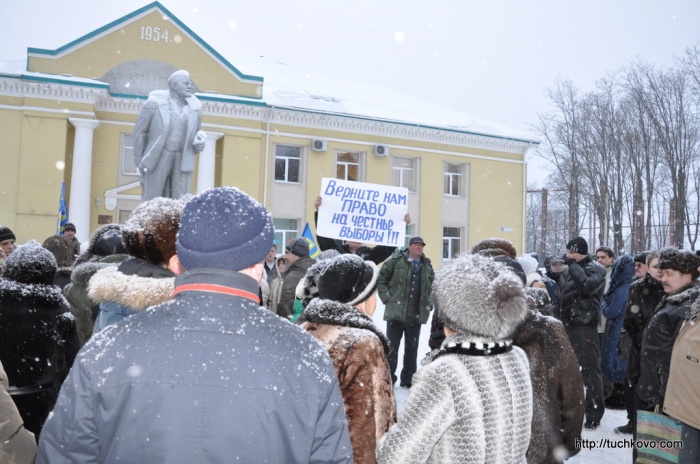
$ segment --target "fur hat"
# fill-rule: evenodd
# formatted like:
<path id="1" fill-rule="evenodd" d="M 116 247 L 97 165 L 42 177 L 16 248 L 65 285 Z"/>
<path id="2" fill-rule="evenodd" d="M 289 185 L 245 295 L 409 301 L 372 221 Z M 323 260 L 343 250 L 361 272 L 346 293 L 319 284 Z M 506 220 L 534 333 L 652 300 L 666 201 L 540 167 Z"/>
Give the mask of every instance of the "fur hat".
<path id="1" fill-rule="evenodd" d="M 479 254 L 492 257 L 495 256 L 505 256 L 511 259 L 516 259 L 517 253 L 513 244 L 506 239 L 498 238 L 489 238 L 476 243 L 472 248 L 471 252 L 474 254 Z"/>
<path id="2" fill-rule="evenodd" d="M 52 285 L 57 271 L 57 264 L 54 255 L 34 240 L 30 241 L 14 250 L 7 258 L 4 265 L 3 277 L 9 280 L 26 284 L 35 284 Z"/>
<path id="3" fill-rule="evenodd" d="M 588 255 L 588 245 L 586 241 L 583 237 L 578 236 L 572 239 L 567 243 L 566 248 L 569 252 L 577 253 L 583 255 Z"/>
<path id="4" fill-rule="evenodd" d="M 646 264 L 647 256 L 648 256 L 650 252 L 648 251 L 644 251 L 635 255 L 633 261 L 636 263 Z"/>
<path id="5" fill-rule="evenodd" d="M 659 250 L 658 263 L 658 269 L 671 269 L 686 274 L 691 274 L 693 279 L 697 278 L 699 274 L 698 268 L 700 265 L 700 257 L 693 252 L 685 250 L 678 249 L 674 247 L 667 247 Z"/>
<path id="6" fill-rule="evenodd" d="M 133 212 L 122 228 L 122 239 L 124 246 L 130 255 L 156 265 L 160 265 L 168 262 L 172 256 L 176 254 L 176 238 L 180 223 L 180 216 L 185 203 L 184 199 L 175 199 L 159 197 L 140 204 Z"/>
<path id="7" fill-rule="evenodd" d="M 177 238 L 177 254 L 185 269 L 210 268 L 238 271 L 262 262 L 272 247 L 274 240 L 274 228 L 270 214 L 264 207 L 249 195 L 233 187 L 221 187 L 208 190 L 194 197 L 185 205 L 181 218 L 181 225 Z"/>
<path id="8" fill-rule="evenodd" d="M 527 276 L 522 266 L 519 261 L 509 258 L 505 256 L 494 256 L 494 261 L 502 263 L 506 265 L 516 276 L 522 280 L 523 285 L 526 285 L 527 281 Z"/>
<path id="9" fill-rule="evenodd" d="M 76 232 L 76 228 L 74 224 L 69 222 L 67 222 L 62 228 L 64 232 L 70 230 L 71 230 L 74 232 Z"/>
<path id="10" fill-rule="evenodd" d="M 7 227 L 1 226 L 0 227 L 0 242 L 10 239 L 16 239 L 15 235 L 12 230 Z"/>
<path id="11" fill-rule="evenodd" d="M 491 258 L 476 254 L 461 254 L 438 272 L 433 285 L 434 300 L 440 316 L 444 324 L 457 332 L 478 337 L 492 341 L 498 341 L 510 338 L 527 314 L 527 305 L 523 283 L 506 265 L 498 262 Z"/>
<path id="12" fill-rule="evenodd" d="M 287 244 L 285 248 L 286 250 L 295 255 L 301 257 L 309 257 L 309 246 L 308 242 L 305 238 L 301 237 L 295 239 Z"/>
<path id="13" fill-rule="evenodd" d="M 379 270 L 373 262 L 364 260 L 359 256 L 352 254 L 344 254 L 322 262 L 318 275 L 319 298 L 340 302 L 351 305 L 359 304 L 369 298 L 376 289 L 378 282 Z"/>

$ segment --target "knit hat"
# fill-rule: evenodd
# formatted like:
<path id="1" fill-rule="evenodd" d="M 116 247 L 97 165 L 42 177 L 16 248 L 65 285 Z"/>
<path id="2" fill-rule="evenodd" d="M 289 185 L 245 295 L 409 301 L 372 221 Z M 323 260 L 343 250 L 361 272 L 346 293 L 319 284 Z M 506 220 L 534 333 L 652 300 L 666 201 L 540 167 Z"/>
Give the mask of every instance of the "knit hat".
<path id="1" fill-rule="evenodd" d="M 309 257 L 309 246 L 308 242 L 305 238 L 301 237 L 293 240 L 286 245 L 286 250 L 295 255 L 301 257 Z"/>
<path id="2" fill-rule="evenodd" d="M 172 256 L 176 254 L 176 238 L 180 223 L 180 216 L 186 200 L 183 198 L 177 199 L 158 197 L 142 203 L 134 210 L 129 218 L 122 227 L 122 239 L 124 246 L 130 255 L 156 265 L 160 265 L 168 262 Z"/>
<path id="3" fill-rule="evenodd" d="M 192 198 L 185 206 L 181 216 L 180 229 L 177 238 L 177 254 L 185 269 L 213 268 L 237 271 L 247 268 L 263 261 L 270 250 L 274 240 L 274 229 L 269 212 L 259 203 L 249 195 L 233 187 L 220 187 L 208 190 Z"/>
<path id="4" fill-rule="evenodd" d="M 33 284 L 52 285 L 57 271 L 57 264 L 54 256 L 51 252 L 44 248 L 36 240 L 32 240 L 19 247 L 12 253 L 7 258 L 4 265 L 3 277 L 9 280 L 26 284 Z"/>
<path id="5" fill-rule="evenodd" d="M 572 239 L 567 243 L 566 248 L 569 252 L 577 253 L 583 255 L 588 255 L 588 245 L 586 241 L 583 237 L 578 236 Z"/>
<path id="6" fill-rule="evenodd" d="M 518 256 L 517 260 L 521 265 L 525 275 L 528 275 L 536 272 L 538 268 L 538 262 L 532 256 L 528 255 Z"/>
<path id="7" fill-rule="evenodd" d="M 0 242 L 10 239 L 16 239 L 15 235 L 12 230 L 7 227 L 1 226 L 0 227 Z"/>
<path id="8" fill-rule="evenodd" d="M 700 257 L 695 253 L 690 251 L 678 249 L 674 247 L 667 247 L 661 249 L 659 252 L 658 264 L 657 265 L 658 269 L 670 269 L 675 270 L 684 274 L 691 274 L 693 279 L 697 278 L 699 274 L 698 268 L 700 265 Z"/>
<path id="9" fill-rule="evenodd" d="M 344 254 L 322 262 L 318 277 L 319 298 L 331 300 L 351 305 L 359 304 L 368 299 L 376 289 L 378 282 L 379 270 L 373 262 L 364 260 L 355 254 Z"/>
<path id="10" fill-rule="evenodd" d="M 492 257 L 501 255 L 512 259 L 516 259 L 517 253 L 513 244 L 507 240 L 500 238 L 489 238 L 476 243 L 472 248 L 471 252 L 474 254 L 479 254 Z"/>
<path id="11" fill-rule="evenodd" d="M 74 233 L 76 230 L 76 228 L 74 224 L 69 222 L 68 222 L 63 226 L 63 230 L 64 232 L 70 230 L 72 230 Z"/>
<path id="12" fill-rule="evenodd" d="M 518 277 L 505 265 L 483 255 L 463 253 L 439 271 L 433 284 L 434 300 L 441 319 L 447 326 L 460 333 L 479 337 L 487 340 L 498 341 L 510 338 L 527 314 L 527 304 L 522 280 Z"/>

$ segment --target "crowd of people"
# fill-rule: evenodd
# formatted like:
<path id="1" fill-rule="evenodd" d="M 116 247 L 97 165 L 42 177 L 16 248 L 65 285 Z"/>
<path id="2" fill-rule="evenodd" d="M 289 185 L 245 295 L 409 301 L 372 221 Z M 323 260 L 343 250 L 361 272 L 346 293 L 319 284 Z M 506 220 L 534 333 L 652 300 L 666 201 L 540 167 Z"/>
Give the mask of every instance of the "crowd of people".
<path id="1" fill-rule="evenodd" d="M 538 256 L 517 254 L 515 245 L 502 238 L 484 239 L 434 272 L 423 238 L 411 236 L 406 247 L 371 246 L 319 236 L 320 257 L 311 259 L 306 238 L 291 239 L 278 256 L 271 216 L 255 199 L 235 188 L 223 187 L 179 199 L 155 198 L 142 202 L 125 223 L 99 226 L 82 247 L 75 238 L 75 226 L 67 223 L 62 234 L 17 246 L 12 230 L 0 226 L 0 463 L 109 462 L 160 462 L 557 463 L 579 453 L 582 429 L 596 430 L 607 408 L 627 408 L 628 420 L 614 431 L 635 436 L 637 411 L 665 411 L 682 422 L 683 445 L 678 462 L 696 462 L 700 432 L 685 416 L 697 416 L 679 379 L 673 383 L 672 352 L 681 327 L 700 313 L 700 257 L 693 252 L 670 247 L 628 256 L 600 246 L 592 256 L 583 237 L 572 237 L 563 256 L 548 256 L 541 271 Z M 421 326 L 430 322 L 430 353 L 417 364 Z M 384 303 L 385 331 L 372 322 L 378 298 Z M 403 410 L 398 415 L 394 388 L 410 389 Z M 404 343 L 402 370 L 397 373 L 399 348 Z"/>

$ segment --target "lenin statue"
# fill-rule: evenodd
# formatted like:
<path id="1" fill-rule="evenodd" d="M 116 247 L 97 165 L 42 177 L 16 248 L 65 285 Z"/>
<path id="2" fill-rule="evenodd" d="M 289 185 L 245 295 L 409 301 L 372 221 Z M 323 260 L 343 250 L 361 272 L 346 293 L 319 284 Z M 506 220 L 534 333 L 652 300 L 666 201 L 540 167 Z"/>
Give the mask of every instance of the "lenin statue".
<path id="1" fill-rule="evenodd" d="M 178 70 L 168 78 L 168 90 L 156 90 L 151 92 L 137 119 L 134 130 L 134 159 L 141 177 L 142 202 L 158 197 L 178 198 L 190 192 L 191 175 L 194 169 L 195 153 L 204 150 L 206 135 L 201 129 L 201 103 L 192 93 L 193 85 L 186 70 Z"/>

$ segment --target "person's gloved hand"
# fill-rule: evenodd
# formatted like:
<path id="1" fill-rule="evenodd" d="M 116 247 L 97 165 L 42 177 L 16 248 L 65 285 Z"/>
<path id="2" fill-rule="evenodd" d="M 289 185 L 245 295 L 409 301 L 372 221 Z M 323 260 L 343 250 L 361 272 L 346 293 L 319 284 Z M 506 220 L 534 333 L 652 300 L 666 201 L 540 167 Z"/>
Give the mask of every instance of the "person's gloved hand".
<path id="1" fill-rule="evenodd" d="M 571 258 L 564 256 L 564 263 L 569 266 L 576 263 L 578 262 L 573 258 Z"/>

